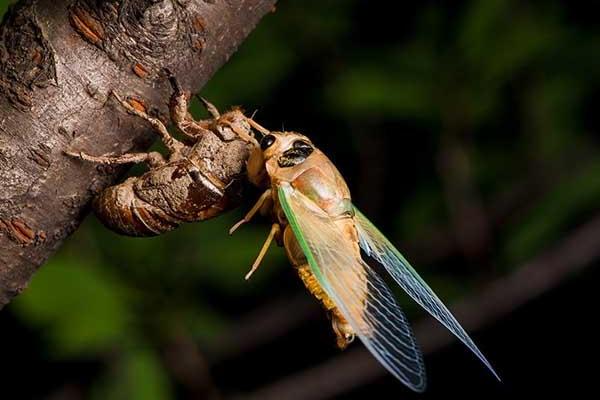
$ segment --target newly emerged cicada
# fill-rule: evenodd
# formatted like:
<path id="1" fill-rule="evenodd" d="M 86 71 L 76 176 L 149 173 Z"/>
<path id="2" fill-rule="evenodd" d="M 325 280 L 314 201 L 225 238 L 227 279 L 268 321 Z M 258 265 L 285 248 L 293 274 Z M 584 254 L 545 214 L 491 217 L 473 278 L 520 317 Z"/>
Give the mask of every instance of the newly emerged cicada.
<path id="1" fill-rule="evenodd" d="M 235 137 L 242 139 L 239 145 L 253 147 L 247 163 L 248 177 L 251 183 L 266 190 L 244 218 L 231 229 L 230 233 L 257 214 L 271 215 L 274 221 L 270 233 L 246 279 L 257 269 L 273 240 L 285 247 L 287 255 L 306 287 L 328 309 L 339 348 L 343 349 L 357 336 L 383 366 L 414 391 L 424 391 L 426 379 L 422 355 L 407 321 L 391 292 L 372 265 L 377 263 L 412 298 L 452 332 L 498 377 L 491 365 L 450 312 L 400 253 L 352 203 L 347 184 L 332 162 L 305 136 L 294 132 L 270 132 L 236 109 L 221 115 L 210 103 L 204 102 L 212 116 L 210 120 L 194 121 L 187 112 L 187 95 L 181 89 L 175 79 L 170 78 L 174 91 L 170 104 L 171 117 L 176 127 L 194 143 L 189 146 L 172 137 L 160 120 L 153 118 L 114 95 L 128 112 L 146 119 L 160 135 L 169 152 L 168 160 L 157 152 L 94 156 L 82 152 L 66 151 L 68 155 L 87 161 L 111 165 L 144 162 L 151 167 L 146 173 L 105 189 L 94 201 L 95 212 L 107 226 L 120 233 L 135 236 L 152 236 L 171 230 L 183 223 L 203 220 L 217 215 L 233 205 L 226 191 L 233 178 L 232 172 L 213 171 L 207 161 L 216 155 L 206 154 L 201 142 L 214 137 L 225 143 Z M 255 131 L 263 135 L 259 142 L 253 135 Z"/>
<path id="2" fill-rule="evenodd" d="M 357 336 L 380 363 L 398 379 L 412 389 L 419 392 L 424 390 L 426 381 L 423 358 L 407 320 L 381 276 L 371 266 L 376 262 L 412 298 L 461 340 L 490 370 L 499 379 L 492 366 L 446 307 L 400 253 L 370 221 L 353 205 L 347 184 L 332 162 L 305 136 L 294 132 L 271 132 L 257 142 L 248 162 L 248 174 L 251 182 L 265 189 L 264 194 L 242 220 L 231 229 L 230 233 L 249 220 L 258 212 L 271 215 L 274 221 L 268 237 L 246 278 L 257 269 L 273 239 L 284 246 L 288 257 L 308 289 L 323 305 L 330 314 L 339 347 L 344 348 Z"/>

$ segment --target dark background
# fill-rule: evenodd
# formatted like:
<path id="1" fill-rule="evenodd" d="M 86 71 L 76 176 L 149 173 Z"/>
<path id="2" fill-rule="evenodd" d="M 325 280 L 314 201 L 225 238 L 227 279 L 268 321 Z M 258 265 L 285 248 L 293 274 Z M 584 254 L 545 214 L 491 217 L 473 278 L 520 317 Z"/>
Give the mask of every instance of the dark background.
<path id="1" fill-rule="evenodd" d="M 255 221 L 228 238 L 227 229 L 247 210 L 258 193 L 252 193 L 243 209 L 151 239 L 131 239 L 110 233 L 92 215 L 35 277 L 29 289 L 0 312 L 1 397 L 9 399 L 153 399 L 242 398 L 276 393 L 275 398 L 381 398 L 392 394 L 404 398 L 437 398 L 471 394 L 481 398 L 505 398 L 518 395 L 582 394 L 595 391 L 598 331 L 595 312 L 599 249 L 591 243 L 600 242 L 600 121 L 597 110 L 600 97 L 600 32 L 596 10 L 586 2 L 481 0 L 477 1 L 421 1 L 394 7 L 382 1 L 281 1 L 201 94 L 223 109 L 240 104 L 267 128 L 303 131 L 327 153 L 347 179 L 356 203 L 406 255 L 447 304 L 483 305 L 486 293 L 511 279 L 516 289 L 494 299 L 482 324 L 468 314 L 459 316 L 503 379 L 501 384 L 463 346 L 453 341 L 426 355 L 429 383 L 427 393 L 418 396 L 369 362 L 359 363 L 360 343 L 340 354 L 323 311 L 305 291 L 280 249 L 275 247 L 249 283 L 243 279 L 268 231 L 268 221 Z M 427 342 L 429 320 L 410 300 L 398 296 L 411 321 L 418 322 L 417 338 Z M 297 378 L 320 367 L 312 382 Z M 343 379 L 343 365 L 359 378 Z M 288 383 L 283 392 L 272 386 L 283 380 Z M 197 103 L 193 114 L 204 116 Z"/>

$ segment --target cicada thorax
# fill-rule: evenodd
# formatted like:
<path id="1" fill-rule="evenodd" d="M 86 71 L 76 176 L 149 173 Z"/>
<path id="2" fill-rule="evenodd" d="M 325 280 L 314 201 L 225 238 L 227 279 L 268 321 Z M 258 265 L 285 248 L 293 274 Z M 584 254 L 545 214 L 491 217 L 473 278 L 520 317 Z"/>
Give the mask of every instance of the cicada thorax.
<path id="1" fill-rule="evenodd" d="M 327 214 L 328 217 L 335 219 L 345 216 L 351 216 L 353 211 L 350 192 L 345 181 L 333 164 L 320 150 L 316 149 L 305 162 L 291 167 L 280 167 L 272 160 L 267 161 L 267 166 L 272 184 L 275 188 L 282 183 L 288 184 L 308 198 L 315 207 L 315 211 Z M 283 213 L 279 210 L 276 217 L 283 217 Z"/>

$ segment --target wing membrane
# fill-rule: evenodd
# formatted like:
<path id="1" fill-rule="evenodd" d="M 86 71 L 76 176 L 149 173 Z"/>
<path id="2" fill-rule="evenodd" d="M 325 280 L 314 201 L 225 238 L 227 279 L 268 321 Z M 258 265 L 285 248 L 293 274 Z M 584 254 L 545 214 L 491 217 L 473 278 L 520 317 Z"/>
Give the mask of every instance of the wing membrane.
<path id="1" fill-rule="evenodd" d="M 406 318 L 386 285 L 373 269 L 361 259 L 357 245 L 343 235 L 343 222 L 333 220 L 310 200 L 285 182 L 279 189 L 279 199 L 286 216 L 314 274 L 325 291 L 331 298 L 370 352 L 398 379 L 415 391 L 423 391 L 426 384 L 425 372 L 422 356 Z"/>
<path id="2" fill-rule="evenodd" d="M 384 266 L 387 271 L 393 278 L 407 293 L 412 298 L 462 341 L 487 367 L 499 381 L 500 378 L 491 365 L 453 315 L 401 254 L 367 218 L 355 208 L 355 219 L 359 237 L 360 246 L 364 252 Z"/>

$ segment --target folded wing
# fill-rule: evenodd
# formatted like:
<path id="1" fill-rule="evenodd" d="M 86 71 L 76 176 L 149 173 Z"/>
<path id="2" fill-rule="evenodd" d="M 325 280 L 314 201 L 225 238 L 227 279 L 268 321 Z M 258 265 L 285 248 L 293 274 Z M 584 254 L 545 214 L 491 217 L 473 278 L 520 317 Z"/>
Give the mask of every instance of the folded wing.
<path id="1" fill-rule="evenodd" d="M 348 321 L 361 341 L 383 366 L 402 382 L 415 391 L 423 391 L 426 385 L 426 377 L 422 356 L 406 318 L 386 285 L 374 270 L 359 257 L 357 245 L 344 235 L 340 228 L 339 222 L 334 221 L 308 198 L 286 183 L 279 188 L 278 197 L 289 223 L 307 259 L 312 271 L 325 291 Z"/>

